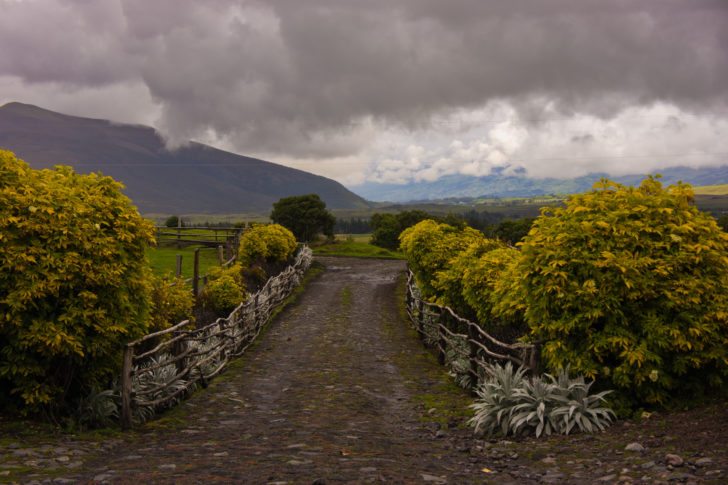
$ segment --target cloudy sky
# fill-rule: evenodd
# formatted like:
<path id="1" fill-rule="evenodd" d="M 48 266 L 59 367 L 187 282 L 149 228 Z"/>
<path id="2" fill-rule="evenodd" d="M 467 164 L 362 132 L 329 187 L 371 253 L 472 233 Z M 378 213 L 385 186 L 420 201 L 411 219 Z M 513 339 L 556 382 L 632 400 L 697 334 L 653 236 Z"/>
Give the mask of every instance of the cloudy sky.
<path id="1" fill-rule="evenodd" d="M 598 170 L 616 174 L 653 172 L 672 165 L 706 166 L 728 164 L 728 0 L 204 0 L 0 0 L 0 103 L 20 101 L 71 114 L 153 125 L 173 147 L 191 138 L 229 150 L 325 175 L 352 186 L 368 181 L 403 183 L 436 179 L 447 174 L 487 175 L 496 167 L 508 171 L 524 169 L 530 177 L 577 176 Z"/>

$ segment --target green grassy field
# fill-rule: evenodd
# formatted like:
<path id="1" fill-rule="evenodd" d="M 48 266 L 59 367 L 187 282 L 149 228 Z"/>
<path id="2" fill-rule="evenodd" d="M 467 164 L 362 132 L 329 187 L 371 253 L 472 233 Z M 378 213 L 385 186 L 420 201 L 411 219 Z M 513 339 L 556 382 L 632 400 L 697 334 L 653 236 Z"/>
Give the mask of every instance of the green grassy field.
<path id="1" fill-rule="evenodd" d="M 194 254 L 195 247 L 191 246 L 179 249 L 175 247 L 164 247 L 150 248 L 147 253 L 154 274 L 158 276 L 163 276 L 169 272 L 174 276 L 176 268 L 176 254 L 182 254 L 182 276 L 184 280 L 193 276 Z M 217 249 L 212 248 L 200 247 L 199 266 L 199 274 L 203 275 L 209 272 L 211 268 L 219 266 Z"/>
<path id="2" fill-rule="evenodd" d="M 372 245 L 367 242 L 363 242 L 354 240 L 338 239 L 333 243 L 312 247 L 314 255 L 331 256 L 346 256 L 368 258 L 405 259 L 401 253 L 392 251 Z"/>
<path id="3" fill-rule="evenodd" d="M 351 241 L 355 242 L 369 244 L 372 236 L 371 234 L 336 234 L 335 237 L 336 241 Z"/>
<path id="4" fill-rule="evenodd" d="M 700 186 L 692 187 L 696 195 L 728 195 L 728 184 L 724 184 L 722 185 L 718 185 Z"/>

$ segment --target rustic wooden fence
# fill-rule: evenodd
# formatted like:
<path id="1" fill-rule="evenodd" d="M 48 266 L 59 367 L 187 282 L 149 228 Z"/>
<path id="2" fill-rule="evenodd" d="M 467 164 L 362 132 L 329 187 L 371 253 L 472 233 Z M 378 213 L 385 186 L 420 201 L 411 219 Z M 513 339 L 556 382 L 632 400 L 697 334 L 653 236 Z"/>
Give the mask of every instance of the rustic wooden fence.
<path id="1" fill-rule="evenodd" d="M 197 245 L 211 247 L 216 247 L 223 246 L 227 254 L 225 256 L 228 260 L 235 253 L 240 244 L 241 235 L 247 230 L 245 228 L 227 227 L 199 227 L 193 226 L 179 227 L 155 226 L 155 239 L 157 246 L 175 246 L 179 248 L 184 246 Z"/>
<path id="2" fill-rule="evenodd" d="M 304 273 L 312 262 L 312 250 L 304 245 L 292 265 L 278 275 L 269 279 L 261 290 L 250 296 L 226 317 L 200 328 L 186 320 L 168 329 L 150 334 L 128 344 L 124 347 L 121 381 L 121 406 L 120 421 L 124 430 L 131 427 L 135 416 L 143 418 L 152 416 L 158 409 L 174 406 L 187 393 L 199 386 L 206 387 L 209 380 L 221 372 L 230 360 L 241 355 L 255 339 L 275 308 L 286 299 L 299 284 Z"/>
<path id="3" fill-rule="evenodd" d="M 207 284 L 210 274 L 199 275 L 199 248 L 195 248 L 193 259 L 193 277 L 180 281 L 185 284 L 191 284 L 191 290 L 194 296 L 197 297 Z M 222 254 L 223 250 L 222 246 L 218 246 L 218 258 L 222 268 L 229 268 L 237 259 L 237 250 L 228 261 L 224 261 Z M 181 277 L 182 256 L 181 254 L 177 254 L 176 263 L 176 277 Z M 176 282 L 170 283 L 173 287 L 176 283 Z"/>
<path id="4" fill-rule="evenodd" d="M 474 388 L 491 373 L 487 360 L 511 361 L 517 366 L 522 366 L 534 375 L 539 374 L 540 362 L 540 343 L 531 344 L 521 343 L 508 344 L 500 341 L 487 333 L 477 324 L 459 316 L 452 309 L 423 300 L 416 283 L 413 273 L 409 270 L 407 284 L 406 305 L 409 319 L 426 344 L 436 349 L 440 364 L 449 366 L 456 379 L 463 387 Z"/>
<path id="5" fill-rule="evenodd" d="M 178 227 L 156 226 L 155 231 L 155 239 L 157 247 L 168 246 L 174 246 L 178 248 L 191 245 L 212 247 L 218 249 L 218 260 L 221 266 L 226 268 L 236 261 L 241 237 L 249 228 L 223 227 L 205 227 L 187 226 L 183 227 L 179 225 Z M 200 275 L 199 268 L 199 248 L 195 248 L 193 258 L 193 277 L 183 280 L 183 283 L 191 284 L 193 294 L 197 296 L 207 283 L 209 274 Z M 175 275 L 179 278 L 182 272 L 182 255 L 178 254 L 176 260 L 176 268 Z"/>

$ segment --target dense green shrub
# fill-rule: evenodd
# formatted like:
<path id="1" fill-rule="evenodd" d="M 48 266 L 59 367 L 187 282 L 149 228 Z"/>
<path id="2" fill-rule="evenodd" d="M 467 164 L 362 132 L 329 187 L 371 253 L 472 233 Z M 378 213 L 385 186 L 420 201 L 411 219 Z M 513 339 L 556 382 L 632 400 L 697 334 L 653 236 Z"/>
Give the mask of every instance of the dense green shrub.
<path id="1" fill-rule="evenodd" d="M 507 247 L 500 240 L 481 238 L 475 240 L 464 250 L 453 255 L 451 260 L 444 270 L 437 272 L 432 284 L 437 294 L 435 302 L 452 308 L 461 316 L 484 323 L 492 321 L 490 308 L 492 304 L 489 297 L 493 283 L 499 276 L 504 267 L 519 255 L 518 251 Z"/>
<path id="2" fill-rule="evenodd" d="M 103 388 L 120 367 L 123 344 L 144 334 L 149 326 L 150 284 L 151 272 L 144 252 L 153 239 L 153 226 L 141 217 L 120 190 L 122 186 L 108 177 L 75 174 L 69 167 L 58 167 L 54 170 L 34 170 L 9 152 L 0 150 L 0 387 L 7 392 L 0 393 L 0 407 L 32 413 L 45 409 L 67 411 L 72 402 L 88 394 L 92 388 Z"/>
<path id="3" fill-rule="evenodd" d="M 156 331 L 165 329 L 182 321 L 191 318 L 194 304 L 194 297 L 188 286 L 182 282 L 181 278 L 173 279 L 171 284 L 169 276 L 164 278 L 160 277 L 152 277 L 152 284 L 150 318 L 150 331 Z"/>
<path id="4" fill-rule="evenodd" d="M 439 273 L 447 269 L 458 254 L 465 250 L 476 241 L 481 241 L 485 238 L 480 232 L 468 227 L 459 228 L 427 219 L 405 230 L 400 236 L 400 248 L 407 259 L 417 280 L 420 290 L 425 298 L 436 298 L 438 294 L 435 285 Z"/>
<path id="5" fill-rule="evenodd" d="M 718 226 L 724 231 L 728 232 L 728 214 L 724 214 L 718 218 L 717 221 Z"/>
<path id="6" fill-rule="evenodd" d="M 275 224 L 256 226 L 242 236 L 238 256 L 238 260 L 245 266 L 249 266 L 256 262 L 266 262 L 270 263 L 286 261 L 292 256 L 297 246 L 296 240 L 292 232 L 281 225 Z"/>
<path id="7" fill-rule="evenodd" d="M 210 273 L 207 285 L 200 296 L 200 302 L 207 307 L 214 310 L 220 316 L 226 316 L 241 303 L 244 301 L 246 294 L 245 287 L 242 282 L 241 269 L 241 265 L 235 264 L 226 269 L 217 268 Z"/>
<path id="8" fill-rule="evenodd" d="M 536 218 L 530 217 L 524 217 L 517 219 L 505 219 L 492 227 L 493 236 L 512 244 L 516 244 L 522 240 L 527 235 L 531 227 Z"/>
<path id="9" fill-rule="evenodd" d="M 399 236 L 402 232 L 402 228 L 399 221 L 395 215 L 389 214 L 377 214 L 371 215 L 370 224 L 372 228 L 372 237 L 370 243 L 373 245 L 394 251 L 398 250 L 399 244 Z"/>
<path id="10" fill-rule="evenodd" d="M 165 227 L 175 228 L 178 227 L 185 227 L 185 223 L 182 221 L 181 222 L 179 217 L 175 215 L 174 215 L 167 218 L 164 223 Z"/>
<path id="11" fill-rule="evenodd" d="M 496 313 L 506 319 L 522 311 L 535 339 L 544 339 L 543 357 L 550 368 L 561 368 L 570 364 L 575 371 L 618 390 L 620 405 L 635 406 L 647 403 L 666 403 L 676 395 L 700 392 L 722 385 L 728 372 L 728 258 L 728 235 L 719 229 L 714 219 L 691 206 L 693 194 L 690 186 L 680 183 L 665 189 L 657 179 L 649 177 L 638 187 L 627 187 L 605 180 L 595 185 L 592 191 L 571 197 L 564 207 L 548 210 L 537 221 L 521 247 L 522 255 L 506 279 L 501 279 Z"/>

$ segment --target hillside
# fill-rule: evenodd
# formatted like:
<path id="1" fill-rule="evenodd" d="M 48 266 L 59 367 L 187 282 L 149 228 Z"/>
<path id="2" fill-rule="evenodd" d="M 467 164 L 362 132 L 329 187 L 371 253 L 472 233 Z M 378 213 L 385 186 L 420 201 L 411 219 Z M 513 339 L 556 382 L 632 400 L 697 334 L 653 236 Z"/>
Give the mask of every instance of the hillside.
<path id="1" fill-rule="evenodd" d="M 614 177 L 604 173 L 596 173 L 576 178 L 555 178 L 537 179 L 519 175 L 505 175 L 497 172 L 488 176 L 478 177 L 462 175 L 450 175 L 433 182 L 417 182 L 404 185 L 368 183 L 353 188 L 357 193 L 370 200 L 398 202 L 417 201 L 433 201 L 446 199 L 530 197 L 549 194 L 562 194 L 579 193 L 591 189 L 593 184 L 601 178 L 606 177 L 626 185 L 639 184 L 645 175 L 639 174 Z M 728 166 L 699 168 L 673 167 L 660 170 L 665 184 L 671 184 L 680 180 L 693 185 L 728 184 Z"/>
<path id="2" fill-rule="evenodd" d="M 367 208 L 369 203 L 331 179 L 272 163 L 227 152 L 194 142 L 175 151 L 168 151 L 158 133 L 152 127 L 118 124 L 110 121 L 69 116 L 22 103 L 9 103 L 0 107 L 0 147 L 11 151 L 36 169 L 51 168 L 55 165 L 71 165 L 78 173 L 101 172 L 126 185 L 124 193 L 130 197 L 141 213 L 182 214 L 190 213 L 207 214 L 268 212 L 279 198 L 317 192 L 330 208 L 339 209 Z"/>

